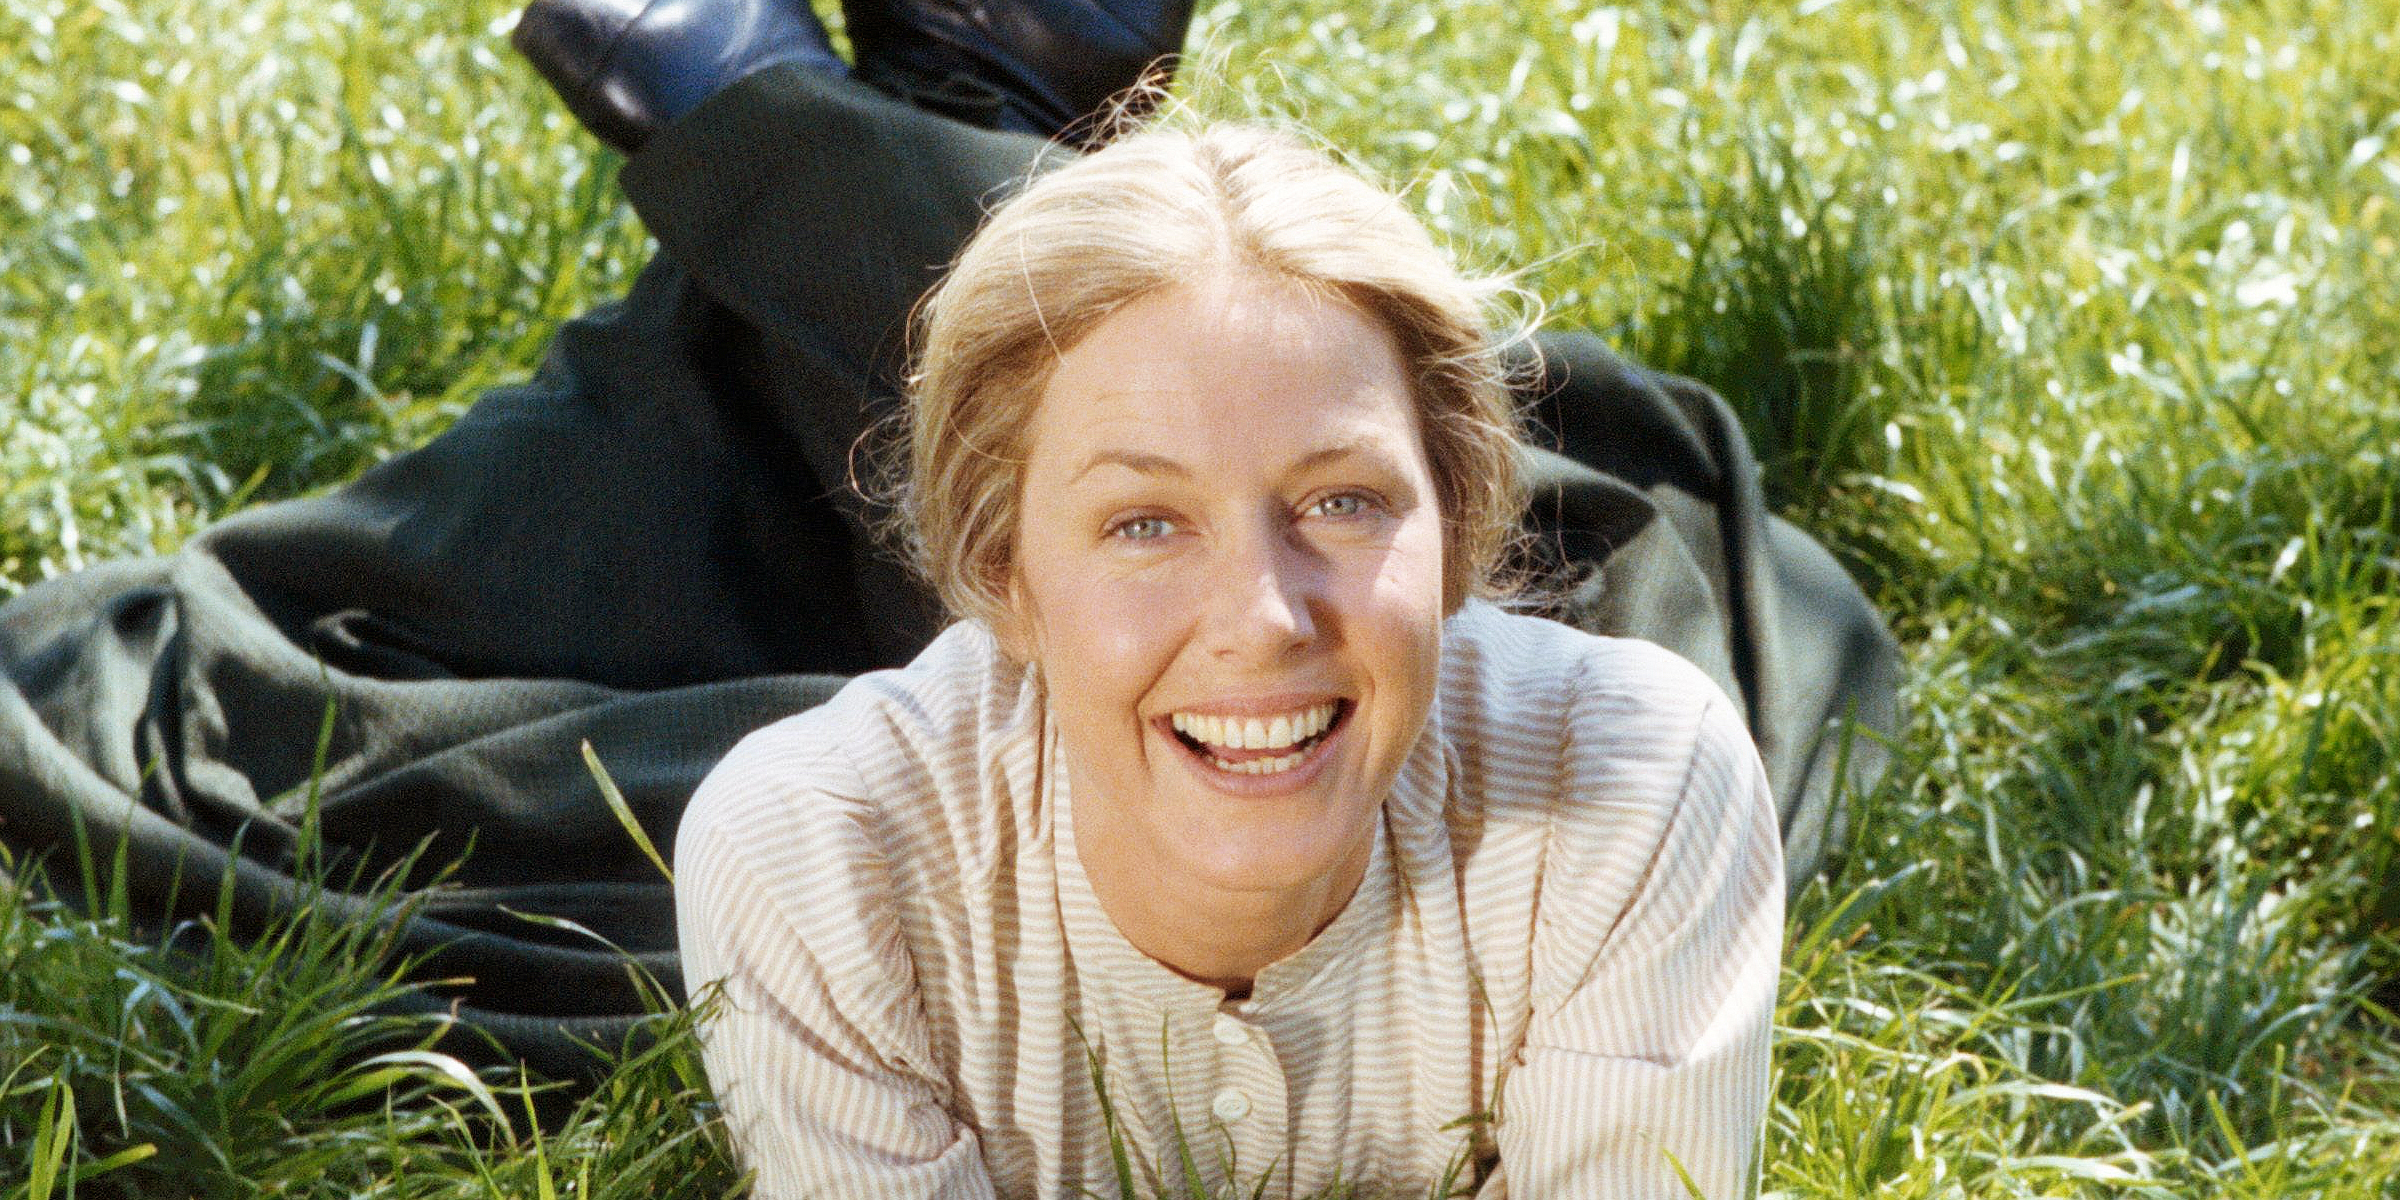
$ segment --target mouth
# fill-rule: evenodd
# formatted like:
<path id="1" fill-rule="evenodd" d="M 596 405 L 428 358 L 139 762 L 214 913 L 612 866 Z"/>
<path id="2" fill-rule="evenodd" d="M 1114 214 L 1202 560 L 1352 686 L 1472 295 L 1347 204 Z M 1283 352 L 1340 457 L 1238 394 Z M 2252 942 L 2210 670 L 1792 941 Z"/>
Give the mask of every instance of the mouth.
<path id="1" fill-rule="evenodd" d="M 1163 718 L 1169 732 L 1188 753 L 1212 770 L 1235 776 L 1272 777 L 1300 770 L 1345 727 L 1354 707 L 1352 700 L 1334 699 L 1277 713 L 1248 716 L 1234 716 L 1178 711 Z"/>

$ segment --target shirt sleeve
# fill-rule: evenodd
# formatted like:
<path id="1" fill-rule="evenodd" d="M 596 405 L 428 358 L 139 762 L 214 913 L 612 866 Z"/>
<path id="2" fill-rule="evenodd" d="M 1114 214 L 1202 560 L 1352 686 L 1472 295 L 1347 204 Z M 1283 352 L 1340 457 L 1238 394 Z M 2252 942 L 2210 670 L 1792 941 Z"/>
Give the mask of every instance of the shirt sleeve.
<path id="1" fill-rule="evenodd" d="M 1570 713 L 1561 775 L 1569 784 L 1544 860 L 1535 935 L 1533 1006 L 1522 1051 L 1499 1091 L 1499 1169 L 1483 1196 L 1732 1200 L 1756 1192 L 1758 1148 L 1768 1096 L 1770 1033 L 1779 968 L 1784 886 L 1774 809 L 1757 751 L 1728 699 L 1693 670 L 1697 733 L 1648 732 L 1656 712 L 1606 712 L 1579 701 Z M 1628 750 L 1628 740 L 1668 744 L 1669 750 Z M 1672 753 L 1689 737 L 1688 757 Z"/>
<path id="2" fill-rule="evenodd" d="M 860 805 L 837 792 L 814 790 L 771 762 L 738 751 L 701 786 L 678 833 L 675 857 L 678 930 L 687 990 L 704 1008 L 700 1036 L 705 1069 L 758 1200 L 829 1196 L 977 1198 L 994 1195 L 973 1133 L 952 1116 L 937 1068 L 888 870 Z"/>

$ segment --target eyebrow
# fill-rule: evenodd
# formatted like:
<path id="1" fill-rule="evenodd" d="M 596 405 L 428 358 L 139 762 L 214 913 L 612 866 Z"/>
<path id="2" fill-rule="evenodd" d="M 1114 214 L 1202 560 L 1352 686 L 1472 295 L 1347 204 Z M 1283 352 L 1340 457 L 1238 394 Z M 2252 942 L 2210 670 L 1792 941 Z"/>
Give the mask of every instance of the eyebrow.
<path id="1" fill-rule="evenodd" d="M 1104 465 L 1116 465 L 1142 474 L 1163 475 L 1187 479 L 1191 472 L 1177 461 L 1160 455 L 1123 450 L 1102 450 L 1092 455 L 1068 480 L 1070 484 L 1080 480 L 1083 476 Z"/>
<path id="2" fill-rule="evenodd" d="M 1189 479 L 1193 473 L 1180 462 L 1164 456 L 1128 450 L 1102 450 L 1089 457 L 1068 480 L 1071 485 L 1093 470 L 1105 465 L 1116 465 L 1139 473 Z M 1388 459 L 1371 438 L 1354 438 L 1326 446 L 1306 454 L 1292 464 L 1290 471 L 1296 473 L 1317 467 L 1331 461 L 1355 454 L 1382 462 Z"/>

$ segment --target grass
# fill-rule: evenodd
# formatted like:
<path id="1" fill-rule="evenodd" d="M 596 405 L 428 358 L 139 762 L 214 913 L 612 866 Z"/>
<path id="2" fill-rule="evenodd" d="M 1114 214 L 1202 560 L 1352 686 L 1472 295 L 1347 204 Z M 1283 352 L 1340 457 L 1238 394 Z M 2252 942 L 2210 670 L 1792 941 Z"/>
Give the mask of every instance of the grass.
<path id="1" fill-rule="evenodd" d="M 1764 1185 L 1783 1196 L 2400 1196 L 2400 1058 L 2388 1009 L 2400 991 L 2400 199 L 2400 2 L 1710 3 L 1262 1 L 1205 7 L 1195 101 L 1210 111 L 1296 113 L 1387 176 L 1472 263 L 1520 270 L 1560 325 L 1596 328 L 1636 355 L 1719 385 L 1750 423 L 1776 504 L 1833 546 L 1895 622 L 1912 668 L 1894 769 L 1855 804 L 1852 842 L 1794 908 Z M 648 251 L 599 154 L 504 47 L 508 4 L 18 0 L 1 11 L 0 157 L 0 594 L 100 559 L 161 551 L 233 508 L 325 487 L 440 430 L 484 386 L 527 374 L 554 322 L 617 293 Z M 109 910 L 66 912 L 23 869 L 0 905 L 0 1194 L 495 1195 L 722 1193 L 735 1183 L 678 1018 L 569 1116 L 537 1127 L 514 1078 L 461 1076 L 375 999 L 400 983 L 369 931 L 299 915 L 256 942 L 203 923 L 162 939 Z"/>

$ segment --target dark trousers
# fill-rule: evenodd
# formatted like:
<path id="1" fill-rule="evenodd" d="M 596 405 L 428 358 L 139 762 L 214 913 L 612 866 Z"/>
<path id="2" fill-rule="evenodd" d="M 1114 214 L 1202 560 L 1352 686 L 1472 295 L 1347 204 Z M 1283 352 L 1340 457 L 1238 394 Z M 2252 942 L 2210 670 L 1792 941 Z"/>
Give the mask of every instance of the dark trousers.
<path id="1" fill-rule="evenodd" d="M 403 948 L 432 953 L 431 975 L 472 977 L 461 1013 L 508 1049 L 556 1072 L 577 1065 L 568 1035 L 608 1038 L 643 1007 L 614 948 L 503 909 L 565 916 L 631 954 L 676 989 L 671 893 L 605 807 L 578 751 L 589 740 L 662 848 L 698 780 L 745 731 L 824 699 L 850 673 L 904 662 L 939 629 L 939 610 L 869 532 L 870 513 L 848 485 L 861 435 L 897 403 L 908 312 L 995 200 L 1032 169 L 1041 146 L 924 114 L 862 88 L 782 66 L 747 78 L 656 138 L 622 173 L 623 188 L 663 248 L 626 298 L 564 325 L 535 379 L 488 393 L 443 436 L 327 495 L 261 507 L 217 523 L 173 556 L 105 565 L 34 587 L 0 611 L 0 837 L 21 851 L 125 844 L 134 906 L 162 920 L 213 907 L 222 881 L 246 921 L 271 916 L 297 895 L 298 833 L 313 790 L 328 858 L 385 867 L 416 851 L 410 886 L 455 862 L 449 886 L 425 894 Z M 1543 336 L 1544 383 L 1526 396 L 1545 448 L 1531 452 L 1534 542 L 1559 579 L 1555 615 L 1592 631 L 1648 638 L 1695 660 L 1742 703 L 1780 801 L 1792 878 L 1806 880 L 1831 834 L 1841 781 L 1871 778 L 1883 759 L 1871 737 L 1844 747 L 1843 718 L 1892 729 L 1898 654 L 1871 606 L 1819 545 L 1764 510 L 1750 452 L 1727 405 L 1702 386 L 1625 363 L 1587 335 Z M 331 906 L 368 916 L 364 897 L 335 891 Z"/>

